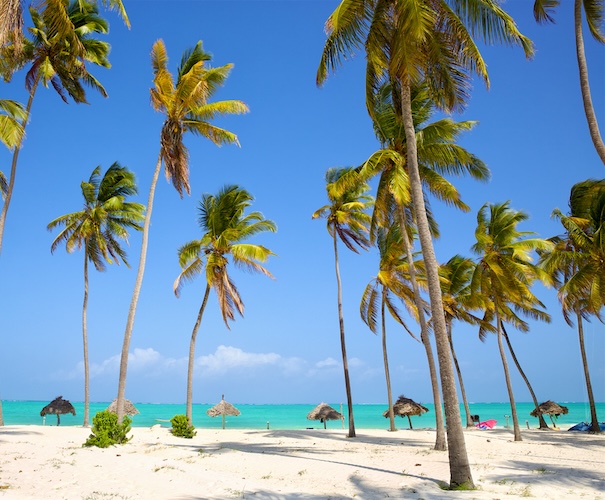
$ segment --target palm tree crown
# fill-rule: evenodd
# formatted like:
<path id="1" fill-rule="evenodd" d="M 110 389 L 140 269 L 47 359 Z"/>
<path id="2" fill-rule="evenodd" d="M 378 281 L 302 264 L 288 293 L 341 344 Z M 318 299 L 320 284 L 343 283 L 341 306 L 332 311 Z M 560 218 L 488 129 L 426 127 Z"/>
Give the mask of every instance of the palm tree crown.
<path id="1" fill-rule="evenodd" d="M 183 142 L 183 136 L 186 131 L 208 138 L 217 145 L 230 144 L 240 144 L 235 134 L 211 124 L 210 120 L 217 116 L 229 114 L 242 114 L 248 112 L 248 107 L 239 100 L 208 102 L 209 99 L 226 80 L 233 65 L 229 64 L 214 68 L 205 66 L 212 56 L 203 50 L 200 40 L 193 49 L 184 52 L 175 81 L 167 66 L 168 59 L 165 46 L 162 40 L 158 40 L 153 46 L 152 55 L 152 63 L 154 74 L 154 86 L 151 90 L 151 102 L 155 110 L 165 114 L 165 120 L 161 132 L 161 148 L 160 157 L 164 164 L 166 177 L 182 197 L 183 192 L 190 193 L 188 162 L 188 151 Z"/>
<path id="2" fill-rule="evenodd" d="M 143 219 L 144 206 L 138 203 L 125 201 L 127 197 L 137 193 L 134 174 L 117 163 L 112 164 L 102 177 L 100 166 L 94 169 L 88 181 L 80 183 L 85 207 L 80 211 L 58 217 L 48 224 L 49 231 L 59 226 L 64 227 L 54 240 L 51 247 L 53 253 L 60 244 L 65 243 L 67 252 L 71 253 L 76 249 L 85 248 L 86 255 L 98 271 L 105 271 L 105 262 L 119 264 L 121 260 L 128 266 L 125 252 L 119 240 L 127 241 L 129 229 L 142 230 L 140 223 Z"/>
<path id="3" fill-rule="evenodd" d="M 329 234 L 333 237 L 338 237 L 348 249 L 358 253 L 360 249 L 367 249 L 371 245 L 368 237 L 370 217 L 366 210 L 373 204 L 373 197 L 365 193 L 370 189 L 366 182 L 359 182 L 343 191 L 336 182 L 354 169 L 350 168 L 342 168 L 337 167 L 329 169 L 326 173 L 327 191 L 331 203 L 323 206 L 313 213 L 313 218 L 325 218 Z"/>
<path id="4" fill-rule="evenodd" d="M 174 283 L 174 293 L 178 296 L 183 285 L 205 270 L 206 284 L 216 292 L 224 322 L 229 327 L 229 320 L 234 320 L 236 311 L 243 315 L 244 306 L 238 291 L 227 272 L 228 259 L 230 255 L 234 265 L 272 277 L 271 273 L 262 265 L 273 253 L 267 247 L 243 242 L 256 234 L 267 231 L 276 232 L 275 222 L 265 219 L 261 213 L 256 211 L 245 214 L 253 199 L 247 191 L 235 185 L 225 186 L 217 195 L 204 194 L 199 207 L 199 225 L 204 231 L 202 238 L 188 242 L 179 249 L 179 262 L 183 270 Z"/>

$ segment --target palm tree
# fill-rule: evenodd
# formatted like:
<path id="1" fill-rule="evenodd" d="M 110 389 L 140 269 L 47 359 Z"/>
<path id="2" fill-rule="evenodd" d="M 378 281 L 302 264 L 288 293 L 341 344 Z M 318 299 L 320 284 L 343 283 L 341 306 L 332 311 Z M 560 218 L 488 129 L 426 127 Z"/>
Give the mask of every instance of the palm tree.
<path id="1" fill-rule="evenodd" d="M 522 323 L 511 307 L 541 319 L 547 319 L 548 315 L 535 307 L 542 305 L 530 290 L 532 284 L 537 278 L 547 284 L 550 280 L 545 272 L 533 264 L 530 251 L 546 251 L 552 247 L 552 243 L 539 238 L 527 238 L 535 233 L 517 231 L 517 225 L 528 218 L 525 213 L 511 209 L 508 202 L 500 204 L 485 204 L 477 214 L 476 242 L 471 249 L 479 256 L 471 281 L 472 293 L 480 294 L 486 302 L 483 321 L 487 323 L 495 322 L 499 349 L 504 371 L 511 408 L 515 441 L 522 441 L 507 360 L 502 341 L 502 321 L 513 321 L 516 326 L 522 327 Z M 480 327 L 480 335 L 484 334 L 485 329 Z"/>
<path id="2" fill-rule="evenodd" d="M 602 139 L 592 101 L 584 43 L 582 11 L 586 17 L 586 21 L 592 36 L 598 43 L 605 43 L 605 35 L 602 30 L 604 11 L 603 0 L 574 0 L 574 25 L 576 50 L 582 99 L 590 135 L 595 148 L 601 160 L 605 165 L 605 144 Z M 554 23 L 553 11 L 559 4 L 560 0 L 534 0 L 534 15 L 537 21 L 541 23 L 549 22 Z"/>
<path id="3" fill-rule="evenodd" d="M 390 0 L 343 0 L 325 23 L 328 35 L 317 74 L 317 84 L 323 83 L 329 71 L 334 69 L 354 51 L 363 47 L 368 61 L 366 76 L 366 99 L 371 110 L 371 97 L 384 81 L 392 81 L 395 101 L 400 103 L 405 134 L 412 200 L 416 214 L 419 236 L 427 273 L 429 292 L 446 414 L 450 470 L 450 487 L 474 487 L 470 470 L 458 404 L 442 303 L 437 261 L 435 255 L 422 190 L 411 102 L 411 89 L 425 78 L 432 97 L 440 109 L 455 110 L 463 106 L 469 93 L 470 73 L 474 72 L 488 84 L 487 68 L 471 35 L 476 32 L 488 42 L 496 41 L 523 47 L 527 56 L 533 53 L 532 43 L 519 32 L 513 20 L 494 2 L 487 3 L 479 0 L 449 2 L 420 0 L 397 2 Z"/>
<path id="4" fill-rule="evenodd" d="M 471 294 L 470 283 L 476 264 L 470 259 L 456 254 L 444 264 L 440 266 L 441 283 L 444 311 L 452 357 L 456 371 L 466 416 L 466 428 L 474 427 L 461 371 L 455 351 L 453 342 L 452 333 L 453 322 L 457 320 L 476 325 L 481 324 L 482 320 L 470 311 L 481 309 L 481 297 L 476 294 Z"/>
<path id="5" fill-rule="evenodd" d="M 272 277 L 271 273 L 259 263 L 265 263 L 273 253 L 266 247 L 242 242 L 252 236 L 265 231 L 276 232 L 276 225 L 272 221 L 265 219 L 260 212 L 244 213 L 254 199 L 249 193 L 237 186 L 231 185 L 223 188 L 216 196 L 207 194 L 203 196 L 199 208 L 199 224 L 204 233 L 201 239 L 188 242 L 178 250 L 179 262 L 182 269 L 174 284 L 174 291 L 178 298 L 183 284 L 204 272 L 206 279 L 205 294 L 191 336 L 188 367 L 186 413 L 190 426 L 192 422 L 192 388 L 196 338 L 211 289 L 216 293 L 224 322 L 229 329 L 229 320 L 234 320 L 236 311 L 243 316 L 244 305 L 237 289 L 228 273 L 228 255 L 236 266 Z"/>
<path id="6" fill-rule="evenodd" d="M 574 315 L 577 322 L 579 342 L 591 415 L 591 432 L 601 433 L 596 410 L 584 340 L 583 320 L 594 314 L 601 321 L 601 310 L 605 302 L 605 237 L 605 180 L 596 181 L 588 180 L 572 186 L 569 204 L 571 214 L 565 215 L 558 209 L 553 210 L 553 216 L 561 222 L 566 232 L 564 235 L 551 238 L 555 245 L 553 251 L 541 254 L 541 266 L 552 275 L 555 281 L 565 320 L 572 327 Z"/>
<path id="7" fill-rule="evenodd" d="M 390 431 L 396 431 L 394 416 L 386 337 L 386 308 L 394 320 L 401 325 L 415 338 L 405 323 L 398 309 L 394 299 L 399 297 L 407 307 L 408 311 L 414 316 L 419 315 L 415 309 L 416 301 L 414 290 L 407 286 L 409 279 L 409 268 L 403 246 L 403 240 L 400 229 L 397 224 L 391 224 L 389 228 L 381 227 L 377 229 L 376 242 L 380 254 L 379 272 L 366 287 L 363 294 L 360 309 L 362 319 L 369 327 L 372 332 L 376 333 L 377 327 L 376 323 L 378 314 L 380 311 L 382 338 L 383 360 L 386 379 L 390 426 Z"/>
<path id="8" fill-rule="evenodd" d="M 7 148 L 12 149 L 20 140 L 23 133 L 23 129 L 20 122 L 25 116 L 24 111 L 20 103 L 10 100 L 0 100 L 0 127 L 0 140 Z M 0 170 L 0 197 L 4 201 L 8 188 L 8 183 L 4 173 Z M 0 398 L 0 426 L 4 426 L 2 403 Z"/>
<path id="9" fill-rule="evenodd" d="M 83 426 L 89 427 L 89 375 L 87 323 L 88 285 L 88 263 L 92 263 L 97 271 L 105 271 L 105 262 L 119 264 L 121 260 L 129 267 L 124 249 L 120 245 L 120 239 L 128 242 L 128 229 L 143 230 L 139 223 L 143 219 L 144 205 L 126 201 L 127 197 L 137 193 L 134 173 L 116 163 L 112 164 L 102 177 L 100 166 L 94 169 L 88 181 L 80 183 L 85 207 L 79 211 L 61 216 L 48 223 L 49 230 L 59 227 L 64 227 L 51 244 L 51 253 L 61 244 L 65 243 L 67 252 L 71 253 L 76 249 L 84 248 L 84 297 L 82 313 L 82 325 L 84 356 L 85 401 Z"/>
<path id="10" fill-rule="evenodd" d="M 326 173 L 327 193 L 331 204 L 325 205 L 313 213 L 313 218 L 326 218 L 328 232 L 332 238 L 335 258 L 335 269 L 337 285 L 337 300 L 342 358 L 347 399 L 349 428 L 348 437 L 355 437 L 354 415 L 346 349 L 344 321 L 342 306 L 342 287 L 339 267 L 338 240 L 342 241 L 349 250 L 359 253 L 359 249 L 368 249 L 370 244 L 368 238 L 370 217 L 367 212 L 373 201 L 372 197 L 366 194 L 370 187 L 365 183 L 359 183 L 344 191 L 336 190 L 335 184 L 342 176 L 353 170 L 350 168 L 331 168 Z"/>
<path id="11" fill-rule="evenodd" d="M 421 338 L 424 345 L 432 383 L 436 422 L 436 450 L 446 450 L 445 426 L 443 420 L 437 370 L 430 341 L 427 322 L 425 318 L 423 301 L 416 280 L 413 255 L 415 217 L 411 203 L 409 178 L 406 166 L 406 141 L 398 106 L 394 106 L 391 85 L 386 84 L 381 87 L 373 98 L 372 114 L 375 132 L 383 148 L 374 153 L 358 170 L 359 177 L 366 181 L 380 173 L 373 219 L 373 228 L 377 225 L 385 225 L 384 221 L 389 219 L 393 206 L 391 200 L 395 202 L 394 208 L 398 216 L 397 221 L 403 229 L 403 241 L 410 271 L 410 280 L 415 293 L 417 316 L 421 329 Z M 428 123 L 436 108 L 428 97 L 426 85 L 414 87 L 412 105 L 416 134 L 419 139 L 418 158 L 420 171 L 425 187 L 434 197 L 465 211 L 470 209 L 460 198 L 460 194 L 452 184 L 444 178 L 443 174 L 469 174 L 477 180 L 489 179 L 489 171 L 482 161 L 455 143 L 460 134 L 473 128 L 475 121 L 456 122 L 447 118 Z M 432 218 L 427 200 L 427 212 L 432 233 L 438 237 L 438 225 Z"/>
<path id="12" fill-rule="evenodd" d="M 88 71 L 85 63 L 92 63 L 104 67 L 110 67 L 107 57 L 110 47 L 108 43 L 97 40 L 93 35 L 108 33 L 108 23 L 98 15 L 97 5 L 81 0 L 73 0 L 66 11 L 73 26 L 75 36 L 82 47 L 82 51 L 76 51 L 73 44 L 61 36 L 45 13 L 40 14 L 36 9 L 30 8 L 33 25 L 29 30 L 32 36 L 32 40 L 26 40 L 22 55 L 17 57 L 15 45 L 5 48 L 4 62 L 11 61 L 21 67 L 30 63 L 25 82 L 29 96 L 21 126 L 24 131 L 29 119 L 34 98 L 40 83 L 45 86 L 52 85 L 64 102 L 68 102 L 68 95 L 77 103 L 87 103 L 84 84 L 100 92 L 103 96 L 107 96 L 105 89 Z M 14 187 L 18 159 L 24 135 L 22 134 L 14 147 L 10 174 L 6 196 L 0 216 L 0 251 L 1 251 L 6 218 Z M 4 65 L 2 69 L 5 77 L 10 78 L 9 71 Z"/>
<path id="13" fill-rule="evenodd" d="M 117 403 L 117 412 L 119 423 L 123 420 L 126 381 L 129 347 L 134 325 L 135 314 L 145 269 L 150 224 L 156 185 L 163 164 L 166 176 L 182 198 L 184 192 L 190 193 L 188 151 L 183 142 L 185 132 L 192 132 L 208 139 L 218 146 L 225 144 L 239 144 L 236 135 L 212 124 L 211 120 L 217 116 L 246 113 L 249 109 L 242 101 L 234 100 L 208 102 L 212 96 L 225 82 L 232 67 L 230 64 L 214 68 L 205 65 L 212 57 L 203 50 L 200 40 L 193 49 L 185 51 L 177 71 L 176 83 L 168 68 L 168 59 L 166 49 L 162 39 L 154 43 L 151 54 L 154 77 L 154 87 L 150 90 L 152 105 L 156 111 L 164 112 L 165 118 L 160 135 L 160 150 L 151 183 L 143 231 L 141 251 L 137 275 L 127 319 L 121 356 Z"/>

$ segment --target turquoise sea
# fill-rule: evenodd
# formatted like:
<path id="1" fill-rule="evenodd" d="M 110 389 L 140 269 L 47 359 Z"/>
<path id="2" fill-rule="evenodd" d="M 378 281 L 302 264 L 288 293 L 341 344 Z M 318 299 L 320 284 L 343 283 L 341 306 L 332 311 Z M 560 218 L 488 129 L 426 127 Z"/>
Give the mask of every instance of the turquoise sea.
<path id="1" fill-rule="evenodd" d="M 267 405 L 240 405 L 232 403 L 242 413 L 236 417 L 226 417 L 226 428 L 253 429 L 294 429 L 319 428 L 323 426 L 320 422 L 307 420 L 306 415 L 317 405 L 311 404 Z M 5 425 L 56 425 L 57 421 L 55 415 L 40 416 L 40 410 L 50 401 L 14 401 L 6 400 L 2 402 Z M 148 427 L 158 424 L 170 427 L 169 419 L 178 414 L 185 414 L 185 404 L 164 404 L 134 403 L 140 414 L 132 417 L 132 425 L 138 427 Z M 354 406 L 355 429 L 388 429 L 388 420 L 381 415 L 387 409 L 387 405 L 377 404 L 359 404 Z M 471 414 L 480 416 L 481 421 L 493 419 L 498 421 L 496 427 L 507 427 L 507 416 L 512 415 L 509 403 L 470 403 Z M 559 416 L 556 420 L 556 426 L 564 430 L 582 421 L 590 422 L 590 409 L 587 403 L 557 402 L 570 410 L 568 414 Z M 221 417 L 211 418 L 205 413 L 212 405 L 196 403 L 193 407 L 193 423 L 196 428 L 221 428 Z M 529 414 L 534 408 L 533 403 L 517 403 L 517 410 L 520 424 L 524 429 L 528 425 L 533 428 L 537 427 L 538 420 Z M 435 428 L 434 408 L 432 404 L 420 402 L 429 409 L 429 412 L 411 419 L 414 428 Z M 61 416 L 61 425 L 78 426 L 82 424 L 84 403 L 71 401 L 76 410 L 76 416 L 69 414 Z M 91 419 L 98 412 L 107 408 L 108 402 L 90 403 Z M 348 422 L 330 421 L 326 424 L 329 429 L 348 428 Z M 407 418 L 396 417 L 397 429 L 406 429 L 410 427 Z M 605 421 L 605 403 L 597 403 L 597 413 L 601 422 Z M 339 403 L 327 403 L 347 417 L 348 413 L 346 406 Z M 461 404 L 461 414 L 465 423 L 464 409 Z M 546 421 L 550 424 L 550 418 L 545 415 Z M 512 426 L 512 421 L 509 416 L 508 422 Z"/>

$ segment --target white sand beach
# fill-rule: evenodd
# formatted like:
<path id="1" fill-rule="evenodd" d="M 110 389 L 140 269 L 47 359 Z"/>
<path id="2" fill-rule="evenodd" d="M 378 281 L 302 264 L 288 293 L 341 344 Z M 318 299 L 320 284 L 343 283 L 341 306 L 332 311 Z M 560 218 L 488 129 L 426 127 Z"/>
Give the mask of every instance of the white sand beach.
<path id="1" fill-rule="evenodd" d="M 434 431 L 425 429 L 391 432 L 379 430 L 358 430 L 356 438 L 347 438 L 344 430 L 199 430 L 193 439 L 175 438 L 166 427 L 132 428 L 130 443 L 105 449 L 81 447 L 91 430 L 83 427 L 31 426 L 0 426 L 0 499 L 227 499 L 234 498 L 279 499 L 407 498 L 412 499 L 509 499 L 520 498 L 557 499 L 570 498 L 605 499 L 605 436 L 561 431 L 524 430 L 522 442 L 514 442 L 512 432 L 504 429 L 466 431 L 466 444 L 477 490 L 471 491 L 445 491 L 441 487 L 449 481 L 448 453 L 433 451 Z"/>

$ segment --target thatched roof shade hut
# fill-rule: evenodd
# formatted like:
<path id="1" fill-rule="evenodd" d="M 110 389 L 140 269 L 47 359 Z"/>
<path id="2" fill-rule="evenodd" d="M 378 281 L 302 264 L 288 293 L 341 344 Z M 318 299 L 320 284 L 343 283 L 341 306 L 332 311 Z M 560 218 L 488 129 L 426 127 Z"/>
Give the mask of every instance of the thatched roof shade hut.
<path id="1" fill-rule="evenodd" d="M 413 416 L 419 416 L 424 413 L 430 411 L 426 407 L 402 395 L 400 395 L 393 407 L 394 415 L 402 417 L 407 417 L 409 423 L 410 429 L 414 429 L 413 428 L 410 417 Z M 389 417 L 389 412 L 387 409 L 383 414 L 384 417 Z"/>
<path id="2" fill-rule="evenodd" d="M 218 404 L 207 410 L 207 414 L 211 417 L 222 416 L 222 428 L 225 429 L 225 420 L 226 416 L 240 416 L 240 411 L 231 404 L 224 400 L 224 395 L 222 395 L 222 399 Z"/>
<path id="3" fill-rule="evenodd" d="M 47 405 L 41 410 L 40 415 L 43 417 L 48 414 L 53 414 L 57 415 L 57 425 L 60 426 L 60 415 L 70 413 L 75 416 L 76 414 L 75 408 L 73 406 L 68 400 L 64 400 L 61 395 L 57 397 L 57 398 Z"/>
<path id="4" fill-rule="evenodd" d="M 333 408 L 327 404 L 322 402 L 307 414 L 307 419 L 312 420 L 318 420 L 324 424 L 324 429 L 326 429 L 326 422 L 329 420 L 343 420 L 343 415 Z"/>
<path id="5" fill-rule="evenodd" d="M 124 414 L 131 416 L 141 413 L 138 410 L 130 400 L 125 399 L 124 404 Z M 110 405 L 105 410 L 112 413 L 117 413 L 117 399 L 114 399 Z"/>
<path id="6" fill-rule="evenodd" d="M 552 424 L 556 428 L 555 422 L 553 418 L 563 414 L 563 415 L 568 413 L 568 408 L 564 406 L 558 404 L 550 400 L 544 402 L 539 405 L 540 410 L 542 414 L 547 414 L 550 416 Z M 531 416 L 536 417 L 538 416 L 537 410 L 534 408 L 530 413 Z"/>

